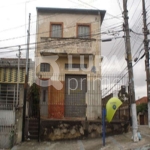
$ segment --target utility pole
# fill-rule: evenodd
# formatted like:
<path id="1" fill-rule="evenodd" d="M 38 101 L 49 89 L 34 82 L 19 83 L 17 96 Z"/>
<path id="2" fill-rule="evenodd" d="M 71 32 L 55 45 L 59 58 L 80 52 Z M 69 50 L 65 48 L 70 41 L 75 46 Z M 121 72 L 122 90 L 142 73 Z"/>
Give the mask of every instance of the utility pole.
<path id="1" fill-rule="evenodd" d="M 146 76 L 147 86 L 147 90 L 148 106 L 148 123 L 150 129 L 150 73 L 149 58 L 149 50 L 148 46 L 149 46 L 148 36 L 149 32 L 147 27 L 147 23 L 146 16 L 147 18 L 146 13 L 145 4 L 145 0 L 142 0 L 143 14 L 143 22 L 144 28 L 143 26 L 144 39 L 143 44 L 144 42 L 145 56 L 145 64 Z"/>
<path id="2" fill-rule="evenodd" d="M 31 15 L 29 12 L 29 20 L 28 29 L 27 33 L 28 33 L 27 39 L 27 43 L 26 58 L 26 71 L 25 78 L 24 91 L 24 95 L 23 110 L 23 117 L 22 132 L 22 141 L 25 141 L 25 125 L 26 111 L 26 106 L 27 92 L 28 77 L 29 73 L 29 50 L 30 36 L 30 19 L 31 21 L 30 17 Z"/>
<path id="3" fill-rule="evenodd" d="M 137 119 L 137 115 L 135 99 L 134 82 L 133 72 L 132 61 L 131 47 L 130 40 L 130 31 L 128 21 L 128 15 L 127 4 L 127 0 L 123 0 L 123 6 L 124 10 L 123 14 L 124 18 L 124 29 L 125 37 L 126 53 L 127 57 L 126 57 L 128 69 L 129 81 L 129 90 L 130 96 L 128 97 L 131 97 L 131 106 L 132 120 L 132 124 L 133 140 L 134 142 L 138 142 L 139 141 L 137 132 L 138 128 Z"/>
<path id="4" fill-rule="evenodd" d="M 19 103 L 18 97 L 19 95 L 19 88 L 20 74 L 20 59 L 21 55 L 20 48 L 20 44 L 19 47 L 19 51 L 18 56 L 16 53 L 16 55 L 18 58 L 18 71 L 17 76 L 18 74 L 17 83 L 17 96 L 16 107 Z"/>

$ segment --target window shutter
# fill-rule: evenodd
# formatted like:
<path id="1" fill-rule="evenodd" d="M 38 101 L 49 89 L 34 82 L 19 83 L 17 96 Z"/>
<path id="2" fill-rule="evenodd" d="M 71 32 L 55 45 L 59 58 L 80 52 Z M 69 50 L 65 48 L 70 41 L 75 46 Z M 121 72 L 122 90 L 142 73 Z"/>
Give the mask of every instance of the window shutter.
<path id="1" fill-rule="evenodd" d="M 90 27 L 86 25 L 87 26 L 81 25 L 79 25 L 78 28 L 78 37 L 83 38 L 90 38 Z"/>
<path id="2" fill-rule="evenodd" d="M 62 28 L 61 24 L 52 24 L 52 28 L 51 26 L 52 30 L 51 33 L 52 31 L 51 36 L 52 37 L 62 37 Z"/>

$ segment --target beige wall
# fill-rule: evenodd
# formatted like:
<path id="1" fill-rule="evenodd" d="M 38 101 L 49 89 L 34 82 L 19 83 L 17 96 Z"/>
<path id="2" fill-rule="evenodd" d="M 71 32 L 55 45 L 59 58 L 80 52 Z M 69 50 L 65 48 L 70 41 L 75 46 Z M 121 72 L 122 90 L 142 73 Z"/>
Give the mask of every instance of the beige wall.
<path id="1" fill-rule="evenodd" d="M 44 42 L 43 44 L 39 44 L 37 45 L 35 62 L 36 66 L 36 74 L 41 78 L 51 78 L 49 77 L 53 75 L 53 73 L 61 75 L 64 75 L 64 76 L 59 76 L 60 81 L 65 81 L 65 74 L 88 74 L 87 78 L 88 84 L 95 82 L 95 90 L 91 85 L 90 87 L 86 94 L 86 102 L 87 106 L 86 115 L 88 119 L 96 119 L 100 117 L 101 117 L 101 93 L 100 95 L 101 87 L 101 83 L 92 81 L 89 75 L 91 76 L 93 77 L 92 80 L 96 80 L 98 77 L 100 80 L 101 70 L 100 64 L 101 62 L 100 54 L 101 56 L 100 45 L 101 47 L 100 42 L 101 37 L 100 34 L 100 30 L 101 22 L 100 15 L 80 14 L 63 14 L 55 13 L 57 14 L 44 13 L 40 13 L 36 16 L 38 16 L 37 21 L 37 34 L 36 41 L 39 42 Z M 50 36 L 50 22 L 63 22 L 63 38 L 70 38 L 74 37 L 75 38 L 77 37 L 76 32 L 77 23 L 90 23 L 91 25 L 91 38 L 96 39 L 94 40 L 93 40 L 88 48 L 79 44 L 72 45 L 66 46 L 68 47 L 60 46 L 57 48 L 51 48 L 51 40 L 53 39 L 57 44 L 57 39 L 52 38 L 48 37 Z M 85 56 L 84 63 L 87 64 L 88 70 L 70 71 L 66 69 L 65 68 L 65 64 L 69 63 L 68 62 L 68 55 L 72 54 L 73 58 L 73 59 L 72 63 L 76 64 L 80 64 L 80 54 L 81 50 L 83 55 Z M 42 63 L 43 62 L 48 63 L 51 65 L 50 72 L 40 72 L 40 63 Z M 52 61 L 54 54 L 56 58 L 57 57 L 56 65 L 52 66 Z M 76 43 L 76 39 L 66 39 L 65 41 L 66 43 L 71 41 L 72 42 Z M 96 73 L 91 72 L 91 70 L 92 66 L 96 66 Z M 92 58 L 89 62 L 89 54 L 93 57 L 93 61 Z M 45 56 L 44 56 L 40 54 L 41 50 Z M 92 64 L 91 66 L 89 65 Z"/>
<path id="2" fill-rule="evenodd" d="M 63 37 L 67 38 L 68 37 L 77 37 L 76 33 L 77 27 L 76 29 L 77 23 L 90 23 L 91 25 L 91 38 L 98 39 L 100 39 L 100 24 L 101 26 L 100 16 L 98 15 L 92 15 L 86 14 L 88 15 L 82 14 L 62 14 L 56 13 L 58 14 L 39 13 L 38 16 L 37 23 L 38 21 L 37 28 L 37 39 L 36 37 L 37 42 L 39 42 L 41 41 L 41 37 L 50 37 L 50 22 L 63 22 Z M 96 53 L 94 54 L 99 54 L 100 52 L 100 41 L 98 40 L 95 41 L 93 45 L 93 48 Z M 37 50 L 41 50 L 39 44 Z M 36 55 L 39 56 L 41 55 Z"/>
<path id="3" fill-rule="evenodd" d="M 38 33 L 42 33 L 44 34 L 39 34 L 39 36 L 37 36 L 37 41 L 40 41 L 40 37 L 49 37 L 50 23 L 51 22 L 63 22 L 63 29 L 64 27 L 63 33 L 63 37 L 76 37 L 76 27 L 77 23 L 90 23 L 91 25 L 91 33 L 94 34 L 99 32 L 100 30 L 100 19 L 99 15 L 95 15 L 75 14 L 62 14 L 56 13 L 58 14 L 39 13 L 38 16 L 37 34 Z M 94 35 L 90 37 L 93 38 L 97 38 L 100 36 L 94 36 Z"/>

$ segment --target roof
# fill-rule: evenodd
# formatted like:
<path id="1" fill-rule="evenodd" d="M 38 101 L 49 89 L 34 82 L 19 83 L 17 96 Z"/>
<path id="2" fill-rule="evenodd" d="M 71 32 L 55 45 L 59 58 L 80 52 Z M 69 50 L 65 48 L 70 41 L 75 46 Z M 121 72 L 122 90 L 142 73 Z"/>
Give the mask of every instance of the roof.
<path id="1" fill-rule="evenodd" d="M 141 98 L 137 100 L 136 101 L 137 106 L 138 105 L 143 103 L 147 103 L 148 101 L 147 97 L 146 96 Z"/>
<path id="2" fill-rule="evenodd" d="M 18 58 L 0 58 L 0 67 L 14 67 L 18 66 Z M 20 61 L 20 66 L 24 66 L 25 68 L 26 64 L 26 59 L 25 58 L 21 58 Z M 32 64 L 33 67 L 34 63 L 31 59 L 30 59 L 29 58 L 30 62 L 30 68 Z"/>
<path id="3" fill-rule="evenodd" d="M 100 10 L 96 9 L 98 10 L 92 9 L 78 9 L 72 8 L 74 9 L 70 8 L 58 8 L 44 7 L 38 7 L 36 8 L 38 12 L 44 12 L 59 13 L 68 13 L 83 14 L 87 14 L 96 15 L 100 13 L 101 17 L 101 21 L 102 23 L 106 12 L 105 10 Z"/>

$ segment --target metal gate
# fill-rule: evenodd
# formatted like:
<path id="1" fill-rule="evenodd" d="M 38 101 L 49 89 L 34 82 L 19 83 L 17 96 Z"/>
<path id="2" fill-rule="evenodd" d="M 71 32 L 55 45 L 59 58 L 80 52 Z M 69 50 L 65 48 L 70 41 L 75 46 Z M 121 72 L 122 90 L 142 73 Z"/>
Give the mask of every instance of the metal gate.
<path id="1" fill-rule="evenodd" d="M 15 113 L 14 106 L 16 99 L 16 85 L 10 84 L 0 84 L 0 148 L 11 148 L 9 147 L 13 146 L 14 141 L 15 129 Z"/>
<path id="2" fill-rule="evenodd" d="M 87 76 L 85 75 L 66 75 L 65 78 L 65 117 L 85 117 L 86 111 L 85 95 L 87 90 Z"/>

